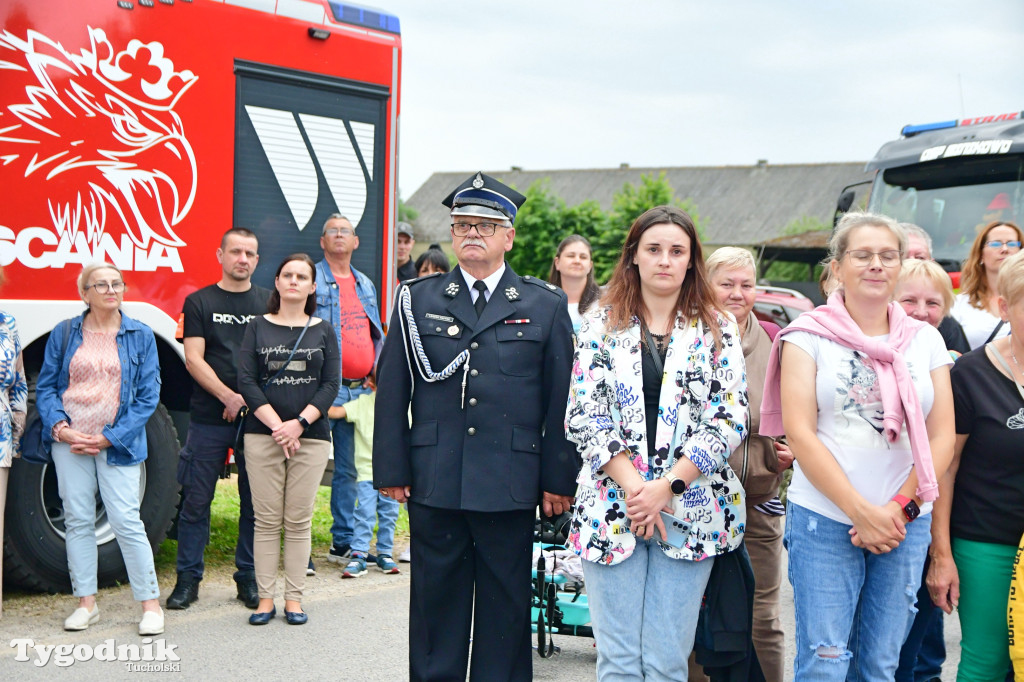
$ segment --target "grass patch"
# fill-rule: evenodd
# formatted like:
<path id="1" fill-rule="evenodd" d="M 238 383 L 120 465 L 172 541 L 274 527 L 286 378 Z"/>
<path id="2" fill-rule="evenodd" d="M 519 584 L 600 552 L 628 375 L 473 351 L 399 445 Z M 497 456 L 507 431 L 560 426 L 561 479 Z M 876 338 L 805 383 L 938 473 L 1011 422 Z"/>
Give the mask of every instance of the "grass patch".
<path id="1" fill-rule="evenodd" d="M 239 500 L 236 474 L 229 478 L 218 481 L 216 493 L 211 508 L 211 519 L 210 538 L 204 555 L 205 569 L 208 573 L 231 575 L 235 570 L 234 556 L 238 532 Z M 332 544 L 332 539 L 330 531 L 333 521 L 330 509 L 331 487 L 321 486 L 318 490 L 314 505 L 311 534 L 312 538 L 312 553 L 314 558 L 326 556 Z M 164 540 L 155 556 L 158 574 L 163 581 L 166 575 L 172 582 L 175 576 L 177 540 Z M 403 506 L 396 524 L 395 541 L 397 546 L 401 546 L 409 538 L 409 524 L 407 512 Z"/>

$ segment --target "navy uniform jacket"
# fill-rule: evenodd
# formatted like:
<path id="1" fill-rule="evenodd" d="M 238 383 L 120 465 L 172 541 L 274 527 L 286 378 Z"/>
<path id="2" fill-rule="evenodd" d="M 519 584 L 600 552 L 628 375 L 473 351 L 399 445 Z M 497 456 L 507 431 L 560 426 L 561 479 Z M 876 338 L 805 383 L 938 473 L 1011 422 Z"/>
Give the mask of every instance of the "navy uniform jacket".
<path id="1" fill-rule="evenodd" d="M 422 278 L 409 283 L 413 315 L 433 371 L 440 372 L 464 349 L 471 351 L 463 405 L 463 366 L 445 381 L 425 382 L 407 354 L 416 352 L 403 334 L 401 303 L 396 304 L 378 366 L 373 451 L 373 483 L 376 488 L 411 485 L 411 500 L 436 508 L 489 512 L 531 509 L 539 503 L 542 491 L 574 496 L 579 466 L 575 448 L 565 438 L 564 422 L 572 359 L 572 330 L 565 293 L 536 278 L 518 276 L 507 266 L 478 321 L 466 281 L 458 267 L 449 273 Z M 411 428 L 408 420 L 411 394 Z"/>

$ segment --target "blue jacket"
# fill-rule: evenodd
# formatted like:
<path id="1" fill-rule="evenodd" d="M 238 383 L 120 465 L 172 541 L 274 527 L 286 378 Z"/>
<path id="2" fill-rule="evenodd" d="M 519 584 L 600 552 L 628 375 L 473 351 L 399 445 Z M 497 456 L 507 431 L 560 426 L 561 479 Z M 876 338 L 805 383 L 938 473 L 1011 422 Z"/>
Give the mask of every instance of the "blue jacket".
<path id="1" fill-rule="evenodd" d="M 340 323 L 340 305 L 338 284 L 325 258 L 316 265 L 316 299 L 317 303 L 316 316 L 331 323 L 335 331 L 339 345 L 339 359 L 342 353 L 342 331 Z M 380 355 L 384 334 L 380 321 L 380 315 L 377 303 L 375 286 L 369 278 L 355 268 L 350 266 L 354 277 L 357 296 L 370 322 L 370 333 L 374 344 L 375 364 Z M 351 398 L 346 390 L 342 396 L 339 389 L 339 396 L 335 400 L 332 406 L 341 406 Z"/>
<path id="2" fill-rule="evenodd" d="M 118 466 L 133 465 L 147 459 L 147 447 L 145 427 L 159 402 L 161 379 L 154 334 L 148 326 L 130 318 L 122 312 L 120 328 L 117 333 L 117 344 L 122 378 L 118 410 L 113 423 L 104 426 L 103 434 L 112 444 L 107 450 L 107 464 Z M 83 342 L 82 325 L 88 310 L 80 316 L 60 322 L 51 333 L 46 344 L 44 359 L 36 385 L 37 408 L 42 421 L 44 446 L 50 450 L 52 429 L 59 421 L 66 420 L 74 427 L 63 407 L 62 398 L 68 386 L 70 361 Z M 66 325 L 70 325 L 66 350 L 63 348 Z"/>

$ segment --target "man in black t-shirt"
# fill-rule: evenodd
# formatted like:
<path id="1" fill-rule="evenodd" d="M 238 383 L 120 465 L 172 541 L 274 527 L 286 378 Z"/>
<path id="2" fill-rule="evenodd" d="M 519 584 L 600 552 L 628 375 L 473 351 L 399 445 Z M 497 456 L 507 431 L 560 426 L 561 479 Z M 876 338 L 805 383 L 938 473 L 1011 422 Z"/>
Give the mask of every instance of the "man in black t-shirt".
<path id="1" fill-rule="evenodd" d="M 256 316 L 266 313 L 270 292 L 251 283 L 251 277 L 258 262 L 258 240 L 252 232 L 243 228 L 231 228 L 223 237 L 217 256 L 222 268 L 221 281 L 189 294 L 183 305 L 183 339 L 187 369 L 195 381 L 190 408 L 190 424 L 185 445 L 180 454 L 177 479 L 182 486 L 182 498 L 178 523 L 177 584 L 167 600 L 168 609 L 184 609 L 197 599 L 204 568 L 203 555 L 210 533 L 210 506 L 229 450 L 234 444 L 237 416 L 245 403 L 237 388 L 238 351 L 248 323 Z M 253 539 L 254 519 L 248 478 L 241 453 L 235 453 L 240 509 L 235 578 L 239 598 L 250 608 L 256 608 L 258 601 L 253 559 Z"/>
<path id="2" fill-rule="evenodd" d="M 397 223 L 396 250 L 397 280 L 402 281 L 418 278 L 418 272 L 415 263 L 411 257 L 411 252 L 415 242 L 411 224 L 404 222 Z"/>

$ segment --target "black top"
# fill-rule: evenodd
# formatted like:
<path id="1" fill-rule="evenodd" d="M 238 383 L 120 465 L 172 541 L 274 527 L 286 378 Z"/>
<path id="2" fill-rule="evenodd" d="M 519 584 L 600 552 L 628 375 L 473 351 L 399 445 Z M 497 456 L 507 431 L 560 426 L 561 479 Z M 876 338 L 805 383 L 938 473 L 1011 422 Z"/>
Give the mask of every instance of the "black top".
<path id="1" fill-rule="evenodd" d="M 323 440 L 331 440 L 330 429 L 326 414 L 338 392 L 340 381 L 340 359 L 337 339 L 332 325 L 314 317 L 287 369 L 273 380 L 264 392 L 262 385 L 278 372 L 291 353 L 302 330 L 301 326 L 292 327 L 275 324 L 260 315 L 247 327 L 240 351 L 239 384 L 240 391 L 251 411 L 269 403 L 283 421 L 297 418 L 302 410 L 311 403 L 322 414 L 304 433 L 302 437 Z M 270 435 L 271 431 L 257 417 L 246 419 L 245 433 Z"/>
<path id="2" fill-rule="evenodd" d="M 399 281 L 404 281 L 417 278 L 418 274 L 414 260 L 412 259 L 397 268 L 397 274 Z"/>
<path id="3" fill-rule="evenodd" d="M 642 371 L 642 387 L 645 409 L 648 458 L 652 458 L 655 453 L 655 440 L 659 411 L 659 405 L 663 376 L 658 373 L 652 356 L 642 335 L 641 341 Z M 667 353 L 656 346 L 663 366 Z"/>
<path id="4" fill-rule="evenodd" d="M 1024 403 L 1014 383 L 993 365 L 982 346 L 958 358 L 951 371 L 951 376 L 956 418 L 956 433 L 969 435 L 961 455 L 952 504 L 950 528 L 952 536 L 969 540 L 1017 546 L 1024 531 Z"/>
<path id="5" fill-rule="evenodd" d="M 948 316 L 943 318 L 938 327 L 938 329 L 944 341 L 947 350 L 955 351 L 964 354 L 970 352 L 971 348 L 961 325 L 955 318 Z"/>
<path id="6" fill-rule="evenodd" d="M 227 387 L 237 391 L 237 377 L 238 353 L 246 327 L 252 319 L 267 312 L 267 303 L 271 291 L 255 285 L 245 292 L 228 292 L 214 284 L 195 291 L 186 297 L 183 307 L 183 338 L 200 337 L 205 339 L 204 359 Z M 190 407 L 191 419 L 202 424 L 228 424 L 223 419 L 224 405 L 200 385 L 198 381 L 194 381 Z"/>

